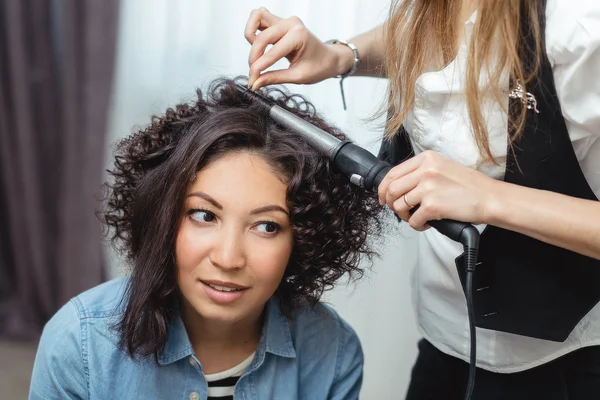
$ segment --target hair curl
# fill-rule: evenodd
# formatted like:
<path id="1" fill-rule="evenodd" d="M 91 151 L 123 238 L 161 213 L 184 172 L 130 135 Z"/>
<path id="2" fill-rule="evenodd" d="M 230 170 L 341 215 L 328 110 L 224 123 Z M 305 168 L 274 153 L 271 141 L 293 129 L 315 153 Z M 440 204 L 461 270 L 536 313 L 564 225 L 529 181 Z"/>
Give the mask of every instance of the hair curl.
<path id="1" fill-rule="evenodd" d="M 106 225 L 112 242 L 125 253 L 132 268 L 123 313 L 115 327 L 120 334 L 121 343 L 130 355 L 158 355 L 165 345 L 170 322 L 179 297 L 176 280 L 175 243 L 176 234 L 183 212 L 185 193 L 192 175 L 216 158 L 233 151 L 246 151 L 263 157 L 288 185 L 287 196 L 294 238 L 292 253 L 283 278 L 276 292 L 285 313 L 290 316 L 293 309 L 307 303 L 312 305 L 346 273 L 355 278 L 362 275 L 361 260 L 365 257 L 370 261 L 374 253 L 367 235 L 381 233 L 381 208 L 375 196 L 349 183 L 348 179 L 330 168 L 327 158 L 319 154 L 299 136 L 276 124 L 255 101 L 236 90 L 233 80 L 220 79 L 212 82 L 205 95 L 199 90 L 193 104 L 181 104 L 167 110 L 163 117 L 154 117 L 148 127 L 119 142 L 116 149 L 114 168 L 110 172 L 113 182 L 107 182 L 107 203 L 101 217 Z M 280 88 L 263 88 L 261 93 L 283 107 L 340 139 L 345 136 L 318 116 L 313 105 L 301 96 L 288 94 Z"/>

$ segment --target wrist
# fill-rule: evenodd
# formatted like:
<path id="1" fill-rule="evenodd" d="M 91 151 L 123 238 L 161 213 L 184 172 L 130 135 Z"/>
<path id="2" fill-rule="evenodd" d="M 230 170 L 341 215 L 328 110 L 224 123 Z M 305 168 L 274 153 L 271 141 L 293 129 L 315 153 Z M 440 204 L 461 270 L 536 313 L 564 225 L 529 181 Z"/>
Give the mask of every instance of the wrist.
<path id="1" fill-rule="evenodd" d="M 334 64 L 335 68 L 334 72 L 334 76 L 342 75 L 350 71 L 353 65 L 353 59 L 354 61 L 353 52 L 346 46 L 338 44 L 330 45 L 334 53 Z"/>
<path id="2" fill-rule="evenodd" d="M 330 40 L 324 43 L 331 49 L 333 56 L 333 68 L 334 76 L 340 76 L 344 77 L 353 75 L 356 71 L 360 62 L 358 52 L 353 44 L 344 41 L 334 40 Z"/>
<path id="3" fill-rule="evenodd" d="M 501 222 L 504 218 L 504 214 L 509 206 L 506 202 L 507 194 L 505 190 L 507 185 L 505 182 L 490 178 L 490 183 L 486 191 L 486 196 L 484 201 L 481 219 L 483 223 L 495 226 L 502 226 Z"/>

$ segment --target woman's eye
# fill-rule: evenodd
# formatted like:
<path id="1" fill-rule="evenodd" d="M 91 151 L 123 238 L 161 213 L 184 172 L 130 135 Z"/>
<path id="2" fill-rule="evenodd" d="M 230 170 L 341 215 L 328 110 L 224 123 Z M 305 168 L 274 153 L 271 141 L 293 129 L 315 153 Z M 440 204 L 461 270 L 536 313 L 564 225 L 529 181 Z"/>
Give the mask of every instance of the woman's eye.
<path id="1" fill-rule="evenodd" d="M 191 217 L 195 220 L 199 222 L 213 222 L 215 219 L 215 215 L 207 211 L 201 210 L 192 210 L 190 213 Z"/>
<path id="2" fill-rule="evenodd" d="M 262 222 L 258 224 L 257 225 L 257 230 L 262 233 L 272 234 L 278 232 L 281 228 L 279 224 L 272 222 Z"/>

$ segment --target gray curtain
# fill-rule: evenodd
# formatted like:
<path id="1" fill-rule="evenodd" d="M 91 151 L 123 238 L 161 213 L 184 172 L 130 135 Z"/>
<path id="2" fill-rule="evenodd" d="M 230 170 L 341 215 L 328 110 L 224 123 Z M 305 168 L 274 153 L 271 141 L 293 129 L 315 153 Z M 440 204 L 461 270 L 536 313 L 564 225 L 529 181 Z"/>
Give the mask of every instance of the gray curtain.
<path id="1" fill-rule="evenodd" d="M 101 226 L 94 213 L 99 207 L 104 160 L 105 135 L 115 59 L 116 34 L 118 23 L 118 0 L 0 0 L 0 338 L 37 339 L 45 322 L 71 297 L 101 282 L 105 276 L 102 259 Z"/>

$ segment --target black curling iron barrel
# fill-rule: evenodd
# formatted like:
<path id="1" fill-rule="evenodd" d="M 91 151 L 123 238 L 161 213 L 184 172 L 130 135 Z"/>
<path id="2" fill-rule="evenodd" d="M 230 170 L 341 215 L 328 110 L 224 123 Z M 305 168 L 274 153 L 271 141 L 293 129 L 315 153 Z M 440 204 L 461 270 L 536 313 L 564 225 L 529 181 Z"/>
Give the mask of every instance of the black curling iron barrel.
<path id="1" fill-rule="evenodd" d="M 379 159 L 369 151 L 347 140 L 342 141 L 281 107 L 256 92 L 238 84 L 237 88 L 265 107 L 271 118 L 281 125 L 301 135 L 312 146 L 329 157 L 332 165 L 340 172 L 346 175 L 352 183 L 372 192 L 377 192 L 378 187 L 387 173 L 391 169 L 391 165 Z M 453 240 L 469 246 L 475 245 L 478 240 L 478 232 L 471 224 L 450 220 L 427 221 L 429 225 Z"/>

